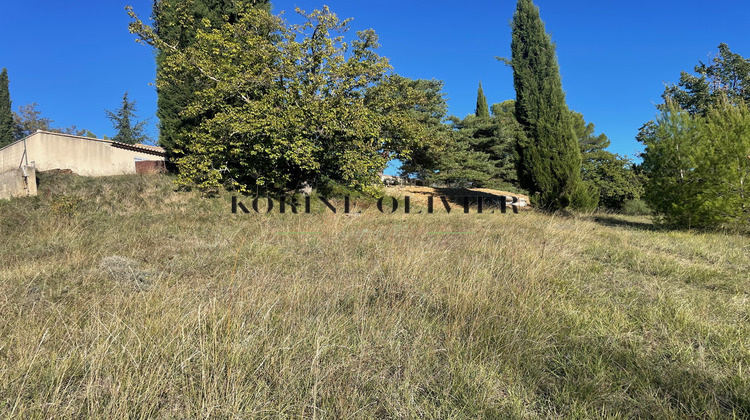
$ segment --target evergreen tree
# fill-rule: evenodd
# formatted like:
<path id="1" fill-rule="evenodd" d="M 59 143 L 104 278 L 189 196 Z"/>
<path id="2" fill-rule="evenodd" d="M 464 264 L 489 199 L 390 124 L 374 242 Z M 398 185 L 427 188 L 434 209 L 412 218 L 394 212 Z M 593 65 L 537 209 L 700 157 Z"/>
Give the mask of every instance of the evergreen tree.
<path id="1" fill-rule="evenodd" d="M 610 141 L 605 134 L 595 135 L 595 127 L 593 123 L 586 123 L 582 114 L 575 112 L 571 113 L 575 133 L 578 140 L 582 156 L 582 179 L 592 185 L 598 193 L 600 205 L 609 209 L 621 209 L 626 200 L 639 200 L 643 194 L 643 180 L 641 175 L 636 172 L 635 167 L 629 159 L 605 150 L 610 145 Z"/>
<path id="2" fill-rule="evenodd" d="M 512 24 L 512 57 L 510 61 L 514 72 L 514 85 L 517 97 L 515 107 L 516 118 L 523 128 L 524 134 L 519 140 L 518 146 L 519 158 L 519 178 L 522 187 L 530 191 L 537 206 L 549 210 L 563 209 L 569 206 L 588 207 L 592 204 L 591 192 L 581 181 L 581 154 L 572 126 L 562 87 L 554 45 L 546 32 L 538 10 L 531 0 L 519 0 Z"/>
<path id="3" fill-rule="evenodd" d="M 717 99 L 717 105 L 710 105 L 704 114 L 691 114 L 674 101 L 668 100 L 664 105 L 651 130 L 642 139 L 646 146 L 643 165 L 649 177 L 646 184 L 645 199 L 656 212 L 659 220 L 670 226 L 691 228 L 698 227 L 747 227 L 750 222 L 750 188 L 747 182 L 750 177 L 750 110 L 745 103 L 731 104 L 728 97 Z"/>
<path id="4" fill-rule="evenodd" d="M 490 118 L 488 103 L 486 98 L 484 94 L 481 82 L 480 81 L 479 85 L 477 97 L 477 101 L 475 113 L 476 117 L 481 118 Z"/>
<path id="5" fill-rule="evenodd" d="M 147 135 L 143 132 L 146 121 L 137 122 L 136 109 L 136 101 L 128 101 L 128 93 L 126 92 L 123 97 L 121 108 L 114 112 L 106 110 L 107 117 L 112 123 L 118 133 L 111 139 L 114 141 L 129 144 L 133 144 L 142 143 L 148 140 Z"/>
<path id="6" fill-rule="evenodd" d="M 493 164 L 486 153 L 473 150 L 468 139 L 459 132 L 454 132 L 452 136 L 446 138 L 447 141 L 437 158 L 437 165 L 439 169 L 428 177 L 428 182 L 436 182 L 459 188 L 484 186 L 493 173 Z"/>
<path id="7" fill-rule="evenodd" d="M 458 141 L 467 143 L 470 150 L 485 155 L 491 164 L 486 173 L 486 177 L 482 180 L 477 179 L 476 186 L 491 188 L 517 189 L 516 161 L 515 144 L 519 127 L 512 114 L 501 113 L 487 118 L 479 118 L 474 115 L 470 115 L 463 119 L 452 118 L 452 130 Z"/>
<path id="8" fill-rule="evenodd" d="M 12 107 L 10 98 L 9 87 L 9 81 L 7 71 L 4 67 L 0 75 L 0 148 L 6 146 L 14 141 L 14 127 Z"/>
<path id="9" fill-rule="evenodd" d="M 183 50 L 195 43 L 197 30 L 205 20 L 211 25 L 208 29 L 217 28 L 223 24 L 236 22 L 240 7 L 250 5 L 270 12 L 271 5 L 269 0 L 195 0 L 188 2 L 181 0 L 155 0 L 153 10 L 154 27 L 160 38 L 178 50 Z M 194 98 L 194 94 L 205 87 L 199 82 L 200 78 L 195 69 L 184 69 L 178 70 L 165 65 L 167 56 L 174 51 L 167 49 L 157 50 L 157 116 L 159 120 L 159 144 L 165 148 L 169 157 L 174 159 L 182 154 L 177 146 L 178 137 L 186 135 L 199 125 L 204 116 L 187 116 L 182 112 Z M 190 19 L 184 20 L 185 15 Z"/>
<path id="10" fill-rule="evenodd" d="M 750 74 L 750 59 L 731 52 L 727 44 L 719 44 L 719 54 L 707 65 L 701 62 L 694 69 L 697 75 L 682 72 L 679 84 L 667 87 L 663 96 L 665 102 L 657 106 L 660 112 L 656 120 L 649 121 L 640 129 L 637 139 L 646 146 L 643 165 L 645 184 L 645 200 L 655 210 L 658 220 L 675 227 L 700 227 L 739 226 L 750 223 L 750 192 L 747 181 L 750 177 Z"/>

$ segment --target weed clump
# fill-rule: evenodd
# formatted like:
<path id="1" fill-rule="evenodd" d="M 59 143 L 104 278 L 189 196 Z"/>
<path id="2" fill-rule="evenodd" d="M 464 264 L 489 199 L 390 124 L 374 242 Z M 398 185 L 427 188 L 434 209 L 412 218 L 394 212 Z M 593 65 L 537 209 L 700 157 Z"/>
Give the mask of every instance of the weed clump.
<path id="1" fill-rule="evenodd" d="M 140 269 L 138 262 L 128 258 L 120 256 L 109 256 L 103 258 L 99 265 L 99 269 L 108 274 L 115 281 L 123 285 L 129 286 L 137 290 L 148 290 L 152 284 L 154 276 L 152 272 Z"/>

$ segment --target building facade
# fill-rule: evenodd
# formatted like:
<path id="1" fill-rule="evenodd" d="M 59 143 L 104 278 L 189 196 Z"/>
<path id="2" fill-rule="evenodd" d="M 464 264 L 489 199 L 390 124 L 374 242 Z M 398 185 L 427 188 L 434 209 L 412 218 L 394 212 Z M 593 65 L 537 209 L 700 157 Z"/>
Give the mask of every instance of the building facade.
<path id="1" fill-rule="evenodd" d="M 86 176 L 105 176 L 129 174 L 136 174 L 136 162 L 153 161 L 165 162 L 165 154 L 164 149 L 154 146 L 138 144 L 132 145 L 107 140 L 97 139 L 43 131 L 39 131 L 23 139 L 0 149 L 0 173 L 17 169 L 22 166 L 30 166 L 35 168 L 37 172 L 52 170 L 69 170 L 79 175 Z"/>

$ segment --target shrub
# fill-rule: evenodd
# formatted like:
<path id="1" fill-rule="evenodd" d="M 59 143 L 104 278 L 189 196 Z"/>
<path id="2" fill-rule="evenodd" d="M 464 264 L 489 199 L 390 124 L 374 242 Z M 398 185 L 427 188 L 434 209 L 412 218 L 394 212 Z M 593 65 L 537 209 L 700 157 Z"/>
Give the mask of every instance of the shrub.
<path id="1" fill-rule="evenodd" d="M 624 201 L 621 209 L 621 213 L 627 215 L 649 215 L 653 214 L 653 212 L 646 202 L 640 199 L 635 199 L 633 200 L 626 200 Z"/>

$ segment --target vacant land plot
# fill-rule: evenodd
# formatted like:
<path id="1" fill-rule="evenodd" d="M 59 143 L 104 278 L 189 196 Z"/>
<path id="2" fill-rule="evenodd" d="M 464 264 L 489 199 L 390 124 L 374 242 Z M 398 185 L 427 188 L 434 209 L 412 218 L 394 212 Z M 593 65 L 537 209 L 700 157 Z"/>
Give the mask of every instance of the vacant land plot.
<path id="1" fill-rule="evenodd" d="M 750 409 L 750 238 L 739 234 L 657 231 L 647 219 L 606 216 L 554 217 L 526 211 L 520 214 L 383 214 L 367 210 L 360 216 L 230 214 L 229 196 L 209 200 L 173 191 L 169 178 L 137 176 L 101 179 L 59 175 L 40 179 L 39 197 L 0 203 L 0 416 L 19 418 L 77 417 L 190 418 L 547 418 L 551 417 L 748 418 Z"/>

